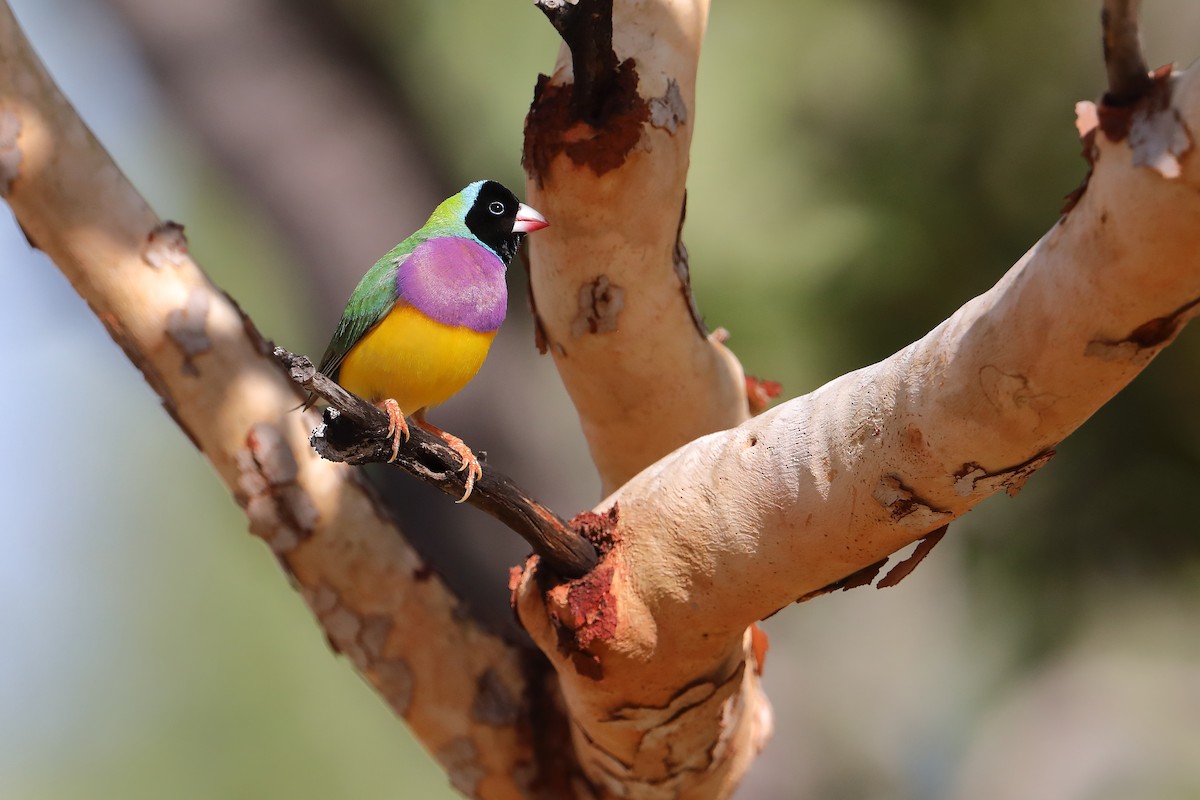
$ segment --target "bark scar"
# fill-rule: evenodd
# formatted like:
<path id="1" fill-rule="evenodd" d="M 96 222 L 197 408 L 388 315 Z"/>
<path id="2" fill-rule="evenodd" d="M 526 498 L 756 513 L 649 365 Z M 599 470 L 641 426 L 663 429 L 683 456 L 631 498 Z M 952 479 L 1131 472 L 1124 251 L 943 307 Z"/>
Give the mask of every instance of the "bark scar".
<path id="1" fill-rule="evenodd" d="M 212 345 L 206 330 L 206 325 L 210 304 L 208 291 L 201 287 L 193 287 L 189 292 L 184 305 L 169 312 L 166 323 L 166 333 L 183 354 L 182 370 L 186 374 L 198 377 L 199 371 L 194 364 L 194 358 L 210 349 Z"/>
<path id="2" fill-rule="evenodd" d="M 651 125 L 668 131 L 672 135 L 676 133 L 679 126 L 686 124 L 688 117 L 687 108 L 679 89 L 678 83 L 673 79 L 668 79 L 667 88 L 663 96 L 659 98 L 652 98 L 649 102 L 649 120 Z"/>
<path id="3" fill-rule="evenodd" d="M 938 509 L 918 496 L 895 475 L 886 475 L 880 481 L 873 494 L 874 499 L 888 511 L 893 521 L 903 522 L 906 527 L 922 527 L 928 530 L 939 526 L 939 522 L 952 516 L 950 512 Z"/>
<path id="4" fill-rule="evenodd" d="M 942 539 L 948 531 L 948 524 L 933 531 L 920 540 L 916 548 L 910 556 L 893 567 L 876 585 L 877 589 L 889 588 L 898 584 L 916 568 Z"/>
<path id="5" fill-rule="evenodd" d="M 284 556 L 310 537 L 315 529 L 320 514 L 311 499 L 297 481 L 298 465 L 286 440 L 278 427 L 261 421 L 252 427 L 246 438 L 246 446 L 234 454 L 239 473 L 235 497 L 249 518 L 251 533 L 263 539 L 277 556 Z"/>
<path id="6" fill-rule="evenodd" d="M 581 286 L 579 290 L 579 311 L 571 325 L 571 336 L 612 332 L 618 330 L 618 318 L 624 303 L 624 289 L 611 283 L 606 275 L 601 275 L 592 281 Z"/>

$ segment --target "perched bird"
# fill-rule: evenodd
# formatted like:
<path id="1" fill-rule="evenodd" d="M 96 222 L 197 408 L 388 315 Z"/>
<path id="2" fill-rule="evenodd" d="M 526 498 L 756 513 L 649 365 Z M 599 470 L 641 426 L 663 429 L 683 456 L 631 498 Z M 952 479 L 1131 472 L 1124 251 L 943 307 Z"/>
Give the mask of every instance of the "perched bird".
<path id="1" fill-rule="evenodd" d="M 482 470 L 476 457 L 462 440 L 425 421 L 425 410 L 453 396 L 477 373 L 507 312 L 506 269 L 526 234 L 548 226 L 545 218 L 496 181 L 478 181 L 438 205 L 424 226 L 386 253 L 366 274 L 352 294 L 318 369 L 353 393 L 377 405 L 389 414 L 393 461 L 401 440 L 410 436 L 405 416 L 413 416 L 418 425 L 443 439 L 462 458 L 462 469 L 467 471 L 465 502 Z"/>

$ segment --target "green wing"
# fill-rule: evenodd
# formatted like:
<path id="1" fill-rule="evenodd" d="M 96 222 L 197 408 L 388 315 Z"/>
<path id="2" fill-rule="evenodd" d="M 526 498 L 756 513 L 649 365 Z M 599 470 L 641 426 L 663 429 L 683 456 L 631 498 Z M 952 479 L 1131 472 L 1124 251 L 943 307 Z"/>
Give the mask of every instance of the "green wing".
<path id="1" fill-rule="evenodd" d="M 397 246 L 382 258 L 367 272 L 354 291 L 318 367 L 319 371 L 336 380 L 341 363 L 349 352 L 367 332 L 385 318 L 396 303 L 396 276 L 399 269 L 410 253 L 415 243 L 410 239 Z"/>
<path id="2" fill-rule="evenodd" d="M 318 367 L 319 371 L 337 381 L 339 368 L 348 353 L 368 331 L 384 319 L 397 302 L 397 272 L 414 249 L 425 240 L 439 236 L 473 236 L 465 223 L 466 215 L 482 182 L 477 182 L 440 204 L 423 227 L 396 246 L 375 263 L 356 287 L 339 322 Z M 311 407 L 318 398 L 310 394 L 303 407 Z"/>

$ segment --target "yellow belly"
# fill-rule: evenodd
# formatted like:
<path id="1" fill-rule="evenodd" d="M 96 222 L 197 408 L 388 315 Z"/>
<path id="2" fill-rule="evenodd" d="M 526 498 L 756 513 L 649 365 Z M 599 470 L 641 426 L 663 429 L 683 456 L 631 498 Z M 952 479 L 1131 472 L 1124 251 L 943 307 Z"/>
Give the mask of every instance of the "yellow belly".
<path id="1" fill-rule="evenodd" d="M 479 371 L 496 333 L 481 333 L 461 326 L 449 326 L 433 321 L 410 306 L 397 306 L 349 351 L 340 367 L 339 382 L 346 389 L 372 402 L 393 398 L 407 417 L 420 409 L 443 402 L 462 388 Z"/>

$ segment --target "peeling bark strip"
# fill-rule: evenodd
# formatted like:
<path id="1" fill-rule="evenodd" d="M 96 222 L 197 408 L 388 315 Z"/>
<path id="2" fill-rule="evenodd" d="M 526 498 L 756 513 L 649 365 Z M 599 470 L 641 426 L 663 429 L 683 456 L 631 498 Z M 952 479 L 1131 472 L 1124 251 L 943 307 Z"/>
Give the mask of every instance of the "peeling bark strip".
<path id="1" fill-rule="evenodd" d="M 1016 466 L 994 472 L 987 472 L 980 464 L 973 462 L 965 463 L 954 475 L 955 479 L 954 490 L 959 497 L 966 497 L 978 493 L 988 496 L 1002 490 L 1011 497 L 1016 497 L 1030 476 L 1047 463 L 1056 453 L 1051 448 Z"/>
<path id="2" fill-rule="evenodd" d="M 895 475 L 888 475 L 883 477 L 873 493 L 873 497 L 887 509 L 894 521 L 904 523 L 906 527 L 936 527 L 936 521 L 952 516 L 949 512 L 935 508 L 928 502 L 919 497 Z"/>
<path id="3" fill-rule="evenodd" d="M 612 332 L 618 330 L 618 317 L 624 306 L 624 291 L 621 287 L 610 284 L 609 278 L 605 275 L 600 275 L 596 279 L 579 287 L 579 310 L 571 326 L 571 336 Z"/>
<path id="4" fill-rule="evenodd" d="M 890 570 L 876 585 L 877 589 L 889 588 L 899 584 L 906 577 L 925 559 L 932 550 L 942 539 L 948 531 L 948 525 L 944 525 L 921 539 L 913 553 Z"/>
<path id="5" fill-rule="evenodd" d="M 823 595 L 837 591 L 847 591 L 851 589 L 871 584 L 889 560 L 885 558 L 860 569 L 843 578 L 826 585 L 820 588 L 804 594 L 795 599 L 794 603 L 802 603 Z M 771 613 L 778 613 L 783 607 Z"/>
<path id="6" fill-rule="evenodd" d="M 588 765 L 597 781 L 614 797 L 630 797 L 660 800 L 689 796 L 685 791 L 696 779 L 730 757 L 736 745 L 728 739 L 711 744 L 702 737 L 708 720 L 732 718 L 742 711 L 739 707 L 747 681 L 756 682 L 747 675 L 747 664 L 754 659 L 750 654 L 746 659 L 740 660 L 729 673 L 691 682 L 678 689 L 665 705 L 627 705 L 616 707 L 608 718 L 597 721 L 592 730 L 577 725 L 575 730 L 589 745 Z M 601 739 L 629 742 L 628 751 L 615 752 L 601 744 Z M 697 795 L 703 797 L 724 795 Z"/>

